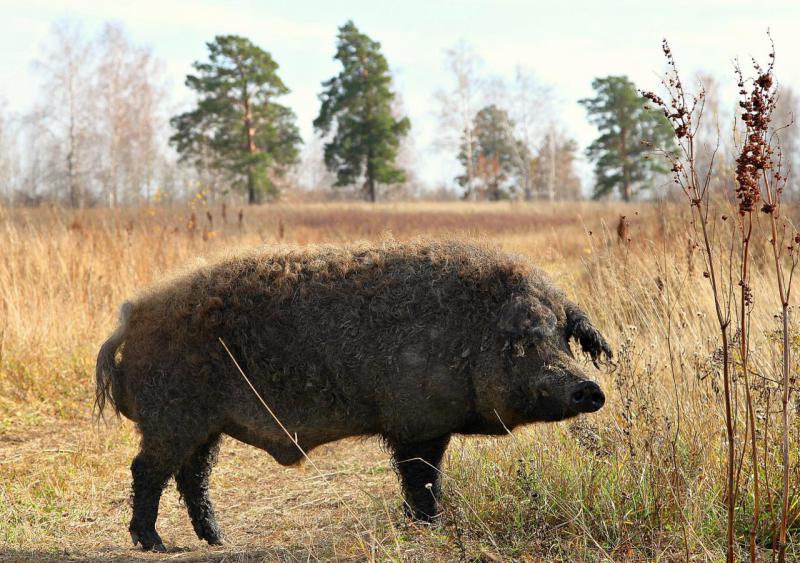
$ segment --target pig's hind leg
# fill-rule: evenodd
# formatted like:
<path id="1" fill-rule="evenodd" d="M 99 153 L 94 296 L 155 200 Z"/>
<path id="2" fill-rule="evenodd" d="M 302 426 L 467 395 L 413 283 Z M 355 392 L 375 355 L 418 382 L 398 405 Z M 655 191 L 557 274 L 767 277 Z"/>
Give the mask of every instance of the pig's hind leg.
<path id="1" fill-rule="evenodd" d="M 221 545 L 223 536 L 215 517 L 213 507 L 209 495 L 209 479 L 213 466 L 216 462 L 220 443 L 220 435 L 213 436 L 196 450 L 182 465 L 175 475 L 178 490 L 182 497 L 192 522 L 193 527 L 198 537 L 205 540 L 212 545 Z"/>
<path id="2" fill-rule="evenodd" d="M 151 409 L 139 420 L 138 425 L 142 437 L 139 454 L 134 458 L 131 468 L 133 480 L 132 495 L 133 514 L 129 528 L 134 544 L 140 544 L 144 550 L 167 551 L 155 528 L 161 495 L 170 478 L 175 475 L 178 486 L 187 503 L 193 522 L 197 527 L 194 516 L 200 514 L 202 505 L 206 507 L 213 523 L 213 514 L 210 510 L 210 503 L 203 505 L 202 491 L 207 491 L 207 476 L 214 457 L 218 435 L 208 431 L 208 427 L 199 420 L 186 417 L 176 418 L 173 413 L 169 417 L 169 409 Z M 205 480 L 199 477 L 206 474 Z"/>
<path id="3" fill-rule="evenodd" d="M 129 527 L 129 531 L 134 545 L 139 544 L 144 550 L 165 552 L 166 548 L 155 527 L 161 495 L 170 478 L 180 465 L 179 459 L 175 456 L 174 452 L 162 447 L 160 441 L 154 442 L 143 435 L 140 451 L 133 461 L 131 467 L 131 471 L 133 480 L 131 497 L 133 513 Z"/>

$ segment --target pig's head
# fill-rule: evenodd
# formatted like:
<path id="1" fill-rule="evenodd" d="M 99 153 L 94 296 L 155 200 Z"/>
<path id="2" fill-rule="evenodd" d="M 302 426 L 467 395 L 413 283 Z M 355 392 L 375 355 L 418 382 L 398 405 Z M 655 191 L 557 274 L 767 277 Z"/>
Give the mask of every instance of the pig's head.
<path id="1" fill-rule="evenodd" d="M 596 367 L 601 357 L 612 358 L 612 351 L 602 334 L 592 325 L 585 313 L 574 304 L 564 301 L 553 301 L 544 296 L 522 294 L 511 297 L 501 308 L 498 319 L 498 328 L 505 343 L 503 360 L 504 364 L 505 414 L 514 424 L 539 421 L 556 421 L 599 410 L 604 405 L 605 397 L 599 385 L 590 379 L 583 364 L 575 359 L 568 342 L 574 338 Z"/>

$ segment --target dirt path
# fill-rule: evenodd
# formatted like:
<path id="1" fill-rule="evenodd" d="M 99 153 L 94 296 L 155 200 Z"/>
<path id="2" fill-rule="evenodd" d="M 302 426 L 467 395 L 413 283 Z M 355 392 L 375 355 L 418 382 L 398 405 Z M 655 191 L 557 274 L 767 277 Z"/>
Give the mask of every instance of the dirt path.
<path id="1" fill-rule="evenodd" d="M 399 488 L 386 453 L 376 439 L 344 441 L 316 449 L 311 456 L 316 468 L 306 462 L 299 467 L 285 468 L 274 462 L 268 454 L 228 438 L 224 442 L 212 479 L 212 495 L 228 544 L 212 549 L 196 538 L 172 482 L 162 498 L 158 528 L 171 553 L 166 555 L 146 554 L 131 546 L 126 526 L 131 513 L 127 500 L 130 488 L 128 467 L 136 449 L 136 436 L 128 422 L 97 427 L 89 420 L 53 420 L 7 430 L 0 434 L 0 492 L 4 508 L 0 509 L 0 560 L 190 560 L 269 560 L 364 559 L 372 551 L 381 552 L 373 531 L 400 519 Z"/>

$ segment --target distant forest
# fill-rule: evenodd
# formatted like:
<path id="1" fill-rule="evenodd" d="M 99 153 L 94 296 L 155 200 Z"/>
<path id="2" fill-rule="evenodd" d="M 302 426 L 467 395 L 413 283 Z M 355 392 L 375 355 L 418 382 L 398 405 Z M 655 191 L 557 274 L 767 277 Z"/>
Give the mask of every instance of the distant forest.
<path id="1" fill-rule="evenodd" d="M 639 89 L 625 76 L 600 76 L 592 83 L 596 96 L 579 101 L 599 136 L 584 152 L 596 169 L 592 185 L 583 186 L 575 165 L 580 149 L 556 117 L 553 89 L 528 69 L 518 66 L 512 81 L 482 75 L 478 54 L 464 41 L 443 52 L 443 79 L 450 85 L 430 94 L 439 118 L 435 150 L 457 158 L 461 170 L 447 185 L 427 186 L 418 178 L 413 137 L 414 124 L 406 116 L 380 43 L 347 21 L 331 39 L 331 51 L 340 71 L 319 85 L 319 112 L 313 123 L 313 138 L 301 139 L 295 112 L 282 101 L 289 90 L 281 79 L 280 61 L 273 60 L 266 45 L 257 45 L 244 36 L 228 35 L 209 38 L 206 57 L 196 62 L 184 81 L 190 102 L 177 109 L 167 90 L 164 66 L 155 52 L 133 43 L 122 26 L 108 22 L 96 37 L 87 37 L 73 21 L 56 24 L 33 66 L 42 86 L 29 113 L 13 114 L 0 102 L 0 199 L 14 205 L 53 203 L 74 207 L 166 204 L 200 196 L 210 201 L 235 198 L 255 204 L 289 196 L 320 199 L 349 198 L 357 199 L 576 200 L 587 196 L 598 198 L 664 197 L 673 191 L 663 151 L 674 150 L 670 129 L 662 113 L 648 109 Z M 721 142 L 714 165 L 723 171 L 736 167 L 730 156 L 737 136 L 727 145 L 732 117 L 720 107 L 717 82 L 709 75 L 700 75 L 695 82 L 706 91 L 703 126 L 697 140 L 712 148 Z M 795 128 L 778 128 L 792 122 L 799 101 L 790 89 L 782 88 L 774 120 L 781 137 L 783 161 L 790 173 L 789 195 L 798 191 L 792 172 L 800 152 Z M 718 174 L 721 185 L 732 175 Z"/>

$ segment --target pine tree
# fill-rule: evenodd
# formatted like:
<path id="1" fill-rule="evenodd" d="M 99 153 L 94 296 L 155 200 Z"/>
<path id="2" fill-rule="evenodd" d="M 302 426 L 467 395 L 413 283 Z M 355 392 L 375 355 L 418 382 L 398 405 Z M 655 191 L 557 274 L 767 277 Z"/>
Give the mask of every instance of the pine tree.
<path id="1" fill-rule="evenodd" d="M 293 111 L 273 100 L 290 92 L 277 75 L 278 65 L 269 54 L 244 37 L 234 35 L 216 36 L 214 41 L 208 43 L 209 62 L 195 62 L 193 66 L 197 74 L 187 76 L 185 85 L 196 92 L 198 99 L 196 109 L 171 118 L 171 123 L 176 131 L 170 140 L 184 160 L 208 164 L 209 159 L 215 168 L 226 172 L 233 186 L 247 191 L 249 203 L 257 203 L 264 194 L 277 195 L 275 179 L 283 175 L 288 167 L 296 162 L 301 141 Z"/>
<path id="2" fill-rule="evenodd" d="M 410 127 L 408 118 L 396 118 L 393 113 L 394 94 L 391 89 L 391 79 L 387 61 L 380 51 L 380 44 L 359 31 L 351 20 L 339 29 L 336 58 L 342 65 L 341 73 L 322 83 L 324 90 L 320 95 L 321 107 L 313 126 L 324 136 L 333 135 L 323 148 L 326 167 L 337 176 L 335 186 L 347 186 L 364 179 L 363 189 L 369 201 L 376 201 L 376 183 L 392 184 L 404 182 L 405 174 L 395 163 L 401 138 L 406 135 Z"/>
<path id="3" fill-rule="evenodd" d="M 634 191 L 649 188 L 655 174 L 667 173 L 666 160 L 652 154 L 654 146 L 669 151 L 674 145 L 674 138 L 669 124 L 661 113 L 644 109 L 647 101 L 637 93 L 633 83 L 626 76 L 608 76 L 603 78 L 597 78 L 591 83 L 597 96 L 579 101 L 587 110 L 590 122 L 597 126 L 600 135 L 587 149 L 587 156 L 595 162 L 596 182 L 593 198 L 604 197 L 618 187 L 624 200 L 629 202 Z"/>
<path id="4" fill-rule="evenodd" d="M 456 178 L 459 184 L 466 188 L 465 198 L 472 196 L 470 189 L 480 189 L 486 198 L 493 201 L 510 198 L 517 187 L 514 178 L 520 182 L 525 172 L 523 166 L 529 166 L 530 160 L 529 152 L 513 135 L 513 124 L 506 111 L 494 105 L 489 105 L 480 110 L 474 118 L 471 136 L 463 135 L 458 159 L 464 168 L 466 173 Z M 471 186 L 469 171 L 470 161 L 474 167 L 474 175 L 479 185 Z M 470 147 L 469 138 L 473 141 Z"/>

